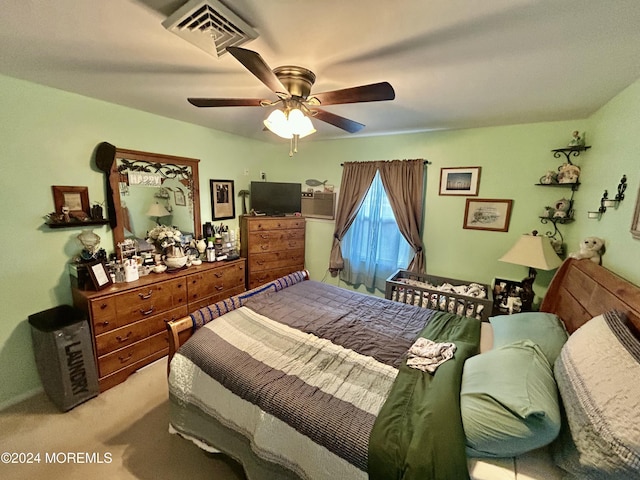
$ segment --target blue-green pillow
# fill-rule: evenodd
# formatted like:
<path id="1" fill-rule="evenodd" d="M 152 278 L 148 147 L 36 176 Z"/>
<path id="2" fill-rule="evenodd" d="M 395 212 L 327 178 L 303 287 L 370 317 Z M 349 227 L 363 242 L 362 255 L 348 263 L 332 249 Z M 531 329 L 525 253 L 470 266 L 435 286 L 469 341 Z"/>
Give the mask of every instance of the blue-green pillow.
<path id="1" fill-rule="evenodd" d="M 493 348 L 500 347 L 521 340 L 529 340 L 538 345 L 551 365 L 553 365 L 568 337 L 564 324 L 555 314 L 539 312 L 525 312 L 516 314 L 496 316 L 489 319 L 493 329 Z"/>
<path id="2" fill-rule="evenodd" d="M 561 422 L 557 388 L 550 365 L 539 346 L 527 339 L 500 347 L 468 359 L 464 367 L 461 392 L 461 414 L 466 437 L 467 455 L 471 457 L 513 457 L 548 444 L 558 436 Z"/>

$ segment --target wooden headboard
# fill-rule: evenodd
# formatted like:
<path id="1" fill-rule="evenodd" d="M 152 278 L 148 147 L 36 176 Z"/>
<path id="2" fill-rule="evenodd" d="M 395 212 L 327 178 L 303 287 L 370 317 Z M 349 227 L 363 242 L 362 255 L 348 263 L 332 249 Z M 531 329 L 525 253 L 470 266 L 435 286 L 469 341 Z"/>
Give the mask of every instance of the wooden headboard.
<path id="1" fill-rule="evenodd" d="M 564 322 L 568 332 L 572 333 L 583 324 L 592 318 L 609 310 L 616 309 L 626 314 L 629 321 L 629 326 L 637 338 L 640 338 L 640 287 L 634 285 L 601 266 L 589 260 L 567 259 L 558 270 L 550 283 L 548 291 L 540 307 L 540 311 L 554 313 L 560 317 Z"/>

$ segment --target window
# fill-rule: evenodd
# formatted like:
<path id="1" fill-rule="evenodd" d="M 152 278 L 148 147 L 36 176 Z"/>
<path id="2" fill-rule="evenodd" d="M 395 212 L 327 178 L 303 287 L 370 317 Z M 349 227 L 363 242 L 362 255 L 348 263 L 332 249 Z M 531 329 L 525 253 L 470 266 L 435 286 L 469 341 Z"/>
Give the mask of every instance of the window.
<path id="1" fill-rule="evenodd" d="M 343 238 L 341 247 L 344 260 L 344 269 L 339 276 L 348 283 L 356 285 L 362 284 L 371 289 L 376 288 L 384 292 L 386 279 L 399 269 L 407 268 L 412 253 L 412 249 L 399 230 L 387 196 L 378 173 L 376 173 L 373 182 L 353 223 Z"/>

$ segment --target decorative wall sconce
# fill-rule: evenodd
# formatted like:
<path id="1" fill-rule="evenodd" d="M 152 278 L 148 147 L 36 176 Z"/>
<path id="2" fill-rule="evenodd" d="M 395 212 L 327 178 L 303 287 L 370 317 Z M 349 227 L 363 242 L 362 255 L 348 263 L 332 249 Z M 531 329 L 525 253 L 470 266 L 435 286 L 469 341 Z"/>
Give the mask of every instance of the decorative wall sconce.
<path id="1" fill-rule="evenodd" d="M 605 212 L 606 212 L 607 208 L 617 208 L 619 204 L 625 197 L 624 192 L 626 191 L 627 183 L 626 185 L 627 180 L 626 175 L 623 175 L 617 188 L 617 193 L 614 199 L 609 199 L 607 190 L 605 190 L 601 199 L 599 209 L 596 211 L 591 211 L 587 212 L 589 219 L 600 219 Z"/>

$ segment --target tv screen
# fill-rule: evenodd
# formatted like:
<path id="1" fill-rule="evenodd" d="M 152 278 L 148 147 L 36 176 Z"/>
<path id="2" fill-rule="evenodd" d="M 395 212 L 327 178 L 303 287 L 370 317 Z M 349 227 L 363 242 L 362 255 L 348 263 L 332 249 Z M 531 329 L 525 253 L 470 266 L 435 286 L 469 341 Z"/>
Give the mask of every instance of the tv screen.
<path id="1" fill-rule="evenodd" d="M 274 216 L 292 215 L 301 211 L 301 183 L 269 182 L 251 182 L 250 189 L 250 199 L 251 207 L 256 213 Z"/>

